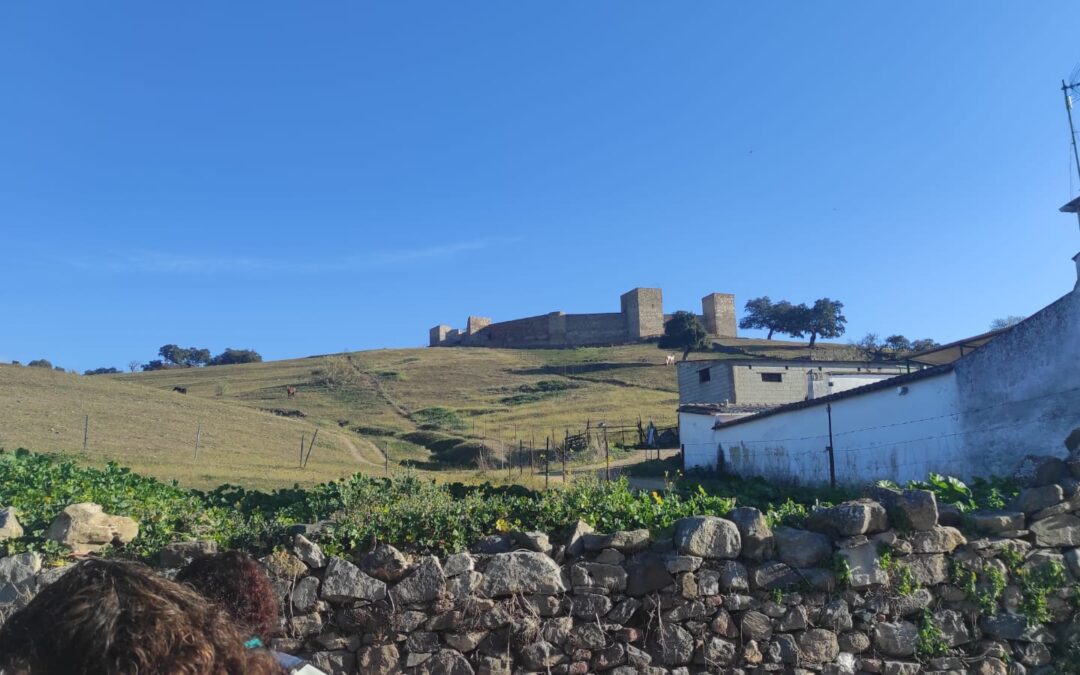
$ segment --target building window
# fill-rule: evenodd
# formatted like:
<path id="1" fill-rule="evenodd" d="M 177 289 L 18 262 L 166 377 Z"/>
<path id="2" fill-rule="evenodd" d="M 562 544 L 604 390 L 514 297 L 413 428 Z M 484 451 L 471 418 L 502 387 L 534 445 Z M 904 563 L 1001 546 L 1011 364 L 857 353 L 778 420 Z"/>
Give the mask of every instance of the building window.
<path id="1" fill-rule="evenodd" d="M 762 382 L 779 383 L 783 381 L 783 373 L 768 373 L 764 372 L 760 374 Z"/>
<path id="2" fill-rule="evenodd" d="M 709 382 L 711 379 L 710 369 L 706 368 L 698 371 L 699 383 Z"/>

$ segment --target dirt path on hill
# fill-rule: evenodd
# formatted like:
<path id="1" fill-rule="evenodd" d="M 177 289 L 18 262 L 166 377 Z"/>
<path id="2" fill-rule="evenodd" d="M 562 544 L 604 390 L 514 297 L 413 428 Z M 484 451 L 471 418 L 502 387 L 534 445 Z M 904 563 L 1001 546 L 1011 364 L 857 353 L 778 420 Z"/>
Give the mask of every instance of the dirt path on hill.
<path id="1" fill-rule="evenodd" d="M 346 355 L 347 362 L 358 374 L 367 379 L 378 396 L 397 414 L 408 421 L 414 423 L 410 413 L 388 394 L 381 381 L 377 376 L 369 372 L 354 361 L 350 355 Z"/>
<path id="2" fill-rule="evenodd" d="M 383 470 L 385 466 L 384 462 L 376 462 L 371 460 L 366 457 L 349 436 L 337 434 L 337 438 L 341 439 L 344 445 L 351 455 L 359 464 L 376 467 Z M 379 455 L 385 460 L 385 456 L 381 449 L 375 444 L 371 444 Z"/>

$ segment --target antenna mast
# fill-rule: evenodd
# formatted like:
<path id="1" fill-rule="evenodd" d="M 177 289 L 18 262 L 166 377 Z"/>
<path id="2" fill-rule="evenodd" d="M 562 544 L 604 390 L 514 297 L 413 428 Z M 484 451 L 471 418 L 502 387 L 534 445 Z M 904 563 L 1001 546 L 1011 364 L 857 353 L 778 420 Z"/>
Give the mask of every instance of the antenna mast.
<path id="1" fill-rule="evenodd" d="M 1080 152 L 1077 148 L 1076 135 L 1072 113 L 1072 103 L 1071 90 L 1077 87 L 1079 83 L 1070 84 L 1066 84 L 1066 80 L 1062 80 L 1062 88 L 1069 125 L 1070 131 L 1070 137 L 1075 161 L 1078 174 L 1078 178 L 1080 178 Z"/>
<path id="2" fill-rule="evenodd" d="M 1076 134 L 1072 113 L 1072 100 L 1071 91 L 1080 87 L 1080 81 L 1076 77 L 1077 73 L 1075 70 L 1071 78 L 1073 82 L 1069 84 L 1062 80 L 1062 90 L 1069 124 L 1071 144 L 1078 174 L 1080 178 L 1080 152 L 1077 147 Z M 1080 209 L 1068 209 L 1077 213 L 1078 224 L 1080 224 Z"/>

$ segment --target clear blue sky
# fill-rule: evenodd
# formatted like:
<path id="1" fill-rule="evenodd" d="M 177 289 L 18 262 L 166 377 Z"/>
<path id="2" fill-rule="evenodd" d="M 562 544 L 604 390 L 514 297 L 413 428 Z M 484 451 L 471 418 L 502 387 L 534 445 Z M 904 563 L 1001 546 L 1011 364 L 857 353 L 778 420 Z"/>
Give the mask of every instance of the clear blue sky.
<path id="1" fill-rule="evenodd" d="M 0 5 L 0 238 L 2 257 L 0 360 L 44 358 L 78 370 L 153 358 L 160 344 L 253 348 L 273 359 L 352 349 L 423 345 L 432 324 L 462 325 L 470 313 L 505 319 L 553 311 L 617 311 L 619 294 L 635 286 L 662 286 L 667 310 L 699 309 L 699 297 L 711 291 L 808 301 L 825 295 L 845 301 L 851 340 L 869 331 L 950 340 L 983 331 L 994 317 L 1031 313 L 1070 290 L 1076 278 L 1069 259 L 1080 247 L 1076 221 L 1056 211 L 1080 186 L 1069 174 L 1068 132 L 1058 83 L 1080 62 L 1080 2 L 761 3 L 617 2 L 182 2 L 6 2 Z"/>

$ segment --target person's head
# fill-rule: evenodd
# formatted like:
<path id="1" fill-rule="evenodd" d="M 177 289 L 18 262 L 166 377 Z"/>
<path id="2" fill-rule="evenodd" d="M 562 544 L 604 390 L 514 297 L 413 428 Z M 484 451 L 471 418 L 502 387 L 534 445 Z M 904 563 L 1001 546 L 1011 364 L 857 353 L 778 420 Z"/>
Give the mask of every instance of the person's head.
<path id="1" fill-rule="evenodd" d="M 247 554 L 236 550 L 197 558 L 181 570 L 175 580 L 189 585 L 205 597 L 219 605 L 249 632 L 251 636 L 256 636 L 265 641 L 276 629 L 278 622 L 278 606 L 270 579 L 257 561 Z"/>
<path id="2" fill-rule="evenodd" d="M 268 675 L 282 671 L 268 654 L 244 647 L 245 636 L 239 632 L 225 612 L 192 590 L 162 577 L 143 565 L 131 562 L 91 559 L 75 564 L 71 570 L 37 594 L 26 607 L 12 614 L 0 629 L 0 672 L 33 675 L 144 675 L 151 672 L 191 675 Z"/>

